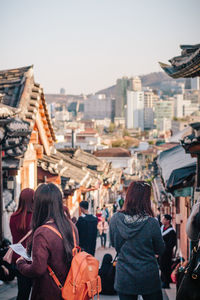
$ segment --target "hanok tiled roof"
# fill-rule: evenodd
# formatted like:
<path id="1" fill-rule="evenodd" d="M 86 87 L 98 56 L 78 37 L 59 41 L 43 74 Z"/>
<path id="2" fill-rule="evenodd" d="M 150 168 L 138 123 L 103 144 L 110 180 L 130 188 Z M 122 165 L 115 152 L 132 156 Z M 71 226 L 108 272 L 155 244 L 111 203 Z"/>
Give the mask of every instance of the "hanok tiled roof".
<path id="1" fill-rule="evenodd" d="M 53 128 L 47 109 L 44 96 L 43 90 L 39 84 L 35 83 L 33 73 L 33 66 L 28 66 L 26 67 L 0 71 L 0 93 L 4 95 L 3 98 L 3 104 L 16 108 L 20 108 L 20 118 L 25 121 L 29 122 L 31 129 L 34 126 L 37 112 L 39 111 L 44 114 L 49 130 L 49 134 L 55 142 L 55 136 Z"/>
<path id="2" fill-rule="evenodd" d="M 38 160 L 38 167 L 41 167 L 44 171 L 48 171 L 49 173 L 70 179 L 77 183 L 82 185 L 83 184 L 86 186 L 90 184 L 94 186 L 97 180 L 98 180 L 98 176 L 97 172 L 92 171 L 85 166 L 83 166 L 74 159 L 64 155 L 58 151 L 54 154 L 52 154 L 49 156 L 43 155 L 43 158 Z M 84 181 L 87 176 L 87 182 L 84 182 Z"/>
<path id="3" fill-rule="evenodd" d="M 183 50 L 180 56 L 174 57 L 168 61 L 172 64 L 170 65 L 166 64 L 159 62 L 161 63 L 159 63 L 162 68 L 170 77 L 175 78 L 183 78 L 200 76 L 200 44 L 196 44 L 198 45 L 182 45 L 179 47 Z"/>
<path id="4" fill-rule="evenodd" d="M 1 120 L 9 118 L 14 116 L 18 113 L 19 113 L 20 110 L 15 108 L 13 108 L 9 106 L 5 105 L 1 103 L 0 104 L 0 118 Z M 3 95 L 0 94 L 0 102 L 3 98 Z"/>
<path id="5" fill-rule="evenodd" d="M 89 168 L 93 169 L 92 166 L 96 166 L 96 170 L 100 172 L 105 172 L 108 166 L 108 163 L 106 162 L 104 162 L 94 155 L 86 152 L 78 148 L 74 154 L 74 158 L 80 162 L 82 162 L 86 163 Z"/>
<path id="6" fill-rule="evenodd" d="M 94 151 L 94 155 L 98 157 L 131 157 L 131 155 L 130 151 L 127 150 L 123 148 L 118 147 L 120 148 L 110 148 L 96 151 L 95 153 Z"/>
<path id="7" fill-rule="evenodd" d="M 0 103 L 0 144 L 2 145 L 2 149 L 4 152 L 4 158 L 3 156 L 4 163 L 3 167 L 6 166 L 6 169 L 9 165 L 9 164 L 13 166 L 13 164 L 9 159 L 8 162 L 5 161 L 7 157 L 22 157 L 27 148 L 29 141 L 31 131 L 30 131 L 29 127 L 29 123 L 22 120 L 18 118 L 19 110 Z M 16 162 L 16 167 L 18 164 L 18 162 Z"/>

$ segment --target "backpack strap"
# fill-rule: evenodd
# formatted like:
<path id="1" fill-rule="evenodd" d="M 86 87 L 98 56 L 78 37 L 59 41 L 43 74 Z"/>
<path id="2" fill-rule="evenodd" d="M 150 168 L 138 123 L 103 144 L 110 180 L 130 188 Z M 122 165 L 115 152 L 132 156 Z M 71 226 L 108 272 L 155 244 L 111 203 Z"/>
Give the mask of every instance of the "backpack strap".
<path id="1" fill-rule="evenodd" d="M 44 227 L 48 228 L 53 231 L 62 239 L 63 239 L 62 236 L 59 231 L 55 228 L 51 226 L 44 224 L 46 225 L 42 225 L 42 227 Z M 77 248 L 77 244 L 75 232 L 73 226 L 71 226 L 72 230 L 74 244 L 74 248 Z"/>
<path id="2" fill-rule="evenodd" d="M 61 283 L 50 266 L 49 265 L 47 266 L 49 273 L 49 274 L 52 278 L 60 290 L 62 291 L 63 287 Z M 73 235 L 74 245 L 74 250 L 73 248 L 72 253 L 73 257 L 77 252 L 78 250 L 76 249 L 81 247 L 78 247 L 76 242 L 76 238 L 73 226 L 71 226 Z M 44 224 L 46 225 L 42 225 L 42 227 L 44 227 L 48 228 L 58 235 L 61 239 L 63 239 L 62 236 L 59 231 L 55 228 L 51 226 Z"/>
<path id="3" fill-rule="evenodd" d="M 52 278 L 60 290 L 62 291 L 63 286 L 62 285 L 57 277 L 54 272 L 49 265 L 47 266 L 49 273 L 49 274 Z"/>
<path id="4" fill-rule="evenodd" d="M 44 227 L 48 228 L 54 232 L 62 239 L 63 239 L 62 236 L 58 230 L 51 226 L 47 225 L 42 225 L 42 227 Z"/>

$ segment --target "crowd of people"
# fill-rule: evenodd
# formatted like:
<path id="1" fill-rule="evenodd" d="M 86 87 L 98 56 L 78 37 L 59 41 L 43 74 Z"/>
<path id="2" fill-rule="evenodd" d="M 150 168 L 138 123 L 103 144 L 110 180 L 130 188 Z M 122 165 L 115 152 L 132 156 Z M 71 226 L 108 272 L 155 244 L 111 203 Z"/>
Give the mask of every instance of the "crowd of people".
<path id="1" fill-rule="evenodd" d="M 155 216 L 151 206 L 151 186 L 143 181 L 135 181 L 130 184 L 124 199 L 121 193 L 112 208 L 112 214 L 104 204 L 101 210 L 98 206 L 95 216 L 88 211 L 89 203 L 85 201 L 80 201 L 80 208 L 81 214 L 78 219 L 71 217 L 67 208 L 63 206 L 63 198 L 61 190 L 53 183 L 39 185 L 35 192 L 31 189 L 24 189 L 20 195 L 18 209 L 10 218 L 10 227 L 14 244 L 22 241 L 23 246 L 27 248 L 27 253 L 31 259 L 31 262 L 13 252 L 11 265 L 5 269 L 12 275 L 12 279 L 17 276 L 18 290 L 17 300 L 28 300 L 30 295 L 32 300 L 49 300 L 62 299 L 61 292 L 49 275 L 48 266 L 57 274 L 60 283 L 63 287 L 70 268 L 72 259 L 72 250 L 74 246 L 74 234 L 80 248 L 91 255 L 95 255 L 97 237 L 100 237 L 102 247 L 105 248 L 109 232 L 109 245 L 115 248 L 117 254 L 114 260 L 109 253 L 104 256 L 99 273 L 102 283 L 102 293 L 110 295 L 117 293 L 120 300 L 135 300 L 141 294 L 144 300 L 163 300 L 162 288 L 170 288 L 173 252 L 176 245 L 176 233 L 171 223 L 172 219 L 171 215 L 165 214 L 160 220 Z M 200 231 L 200 212 L 198 203 L 193 211 L 188 221 L 187 234 L 193 240 L 198 240 Z M 54 231 L 59 231 L 60 237 L 56 235 Z M 52 230 L 48 229 L 50 225 Z"/>

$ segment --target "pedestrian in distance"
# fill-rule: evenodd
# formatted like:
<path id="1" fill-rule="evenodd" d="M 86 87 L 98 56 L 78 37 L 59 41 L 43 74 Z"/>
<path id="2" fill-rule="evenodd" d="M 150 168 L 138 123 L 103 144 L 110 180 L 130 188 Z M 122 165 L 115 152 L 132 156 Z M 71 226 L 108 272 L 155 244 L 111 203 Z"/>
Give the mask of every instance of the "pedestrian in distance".
<path id="1" fill-rule="evenodd" d="M 106 247 L 107 234 L 109 227 L 108 223 L 105 219 L 105 218 L 102 217 L 101 221 L 98 223 L 97 228 L 98 228 L 101 240 L 101 247 L 105 247 L 104 248 Z"/>
<path id="2" fill-rule="evenodd" d="M 94 256 L 96 247 L 97 229 L 97 217 L 94 216 L 88 212 L 88 206 L 89 206 L 87 201 L 81 201 L 79 205 L 80 205 L 80 209 L 82 214 L 78 219 L 76 226 L 78 230 L 79 236 L 79 246 L 85 251 Z"/>
<path id="3" fill-rule="evenodd" d="M 98 205 L 96 209 L 96 213 L 97 221 L 100 222 L 101 220 L 101 218 L 102 214 L 100 209 Z"/>
<path id="4" fill-rule="evenodd" d="M 34 190 L 29 188 L 25 188 L 27 189 L 22 190 L 19 197 L 19 202 L 17 210 L 11 215 L 10 220 L 10 228 L 14 245 L 17 243 L 29 233 L 29 238 L 31 233 L 30 228 L 31 230 L 31 222 L 33 211 L 34 194 Z M 13 252 L 12 259 L 12 263 L 14 267 L 17 279 L 18 291 L 17 300 L 28 300 L 31 291 L 32 283 L 32 279 L 22 274 L 17 270 L 16 266 L 16 262 L 19 257 L 15 252 Z M 28 236 L 22 243 L 23 246 L 26 247 Z"/>
<path id="5" fill-rule="evenodd" d="M 118 207 L 118 202 L 116 200 L 113 205 L 113 214 L 117 212 L 119 205 Z"/>
<path id="6" fill-rule="evenodd" d="M 31 300 L 62 300 L 61 291 L 55 283 L 48 270 L 48 266 L 50 266 L 63 286 L 64 283 L 70 268 L 72 257 L 72 249 L 74 246 L 73 234 L 72 229 L 73 228 L 78 238 L 77 230 L 65 212 L 64 214 L 62 199 L 62 193 L 56 185 L 52 183 L 39 185 L 34 196 L 34 208 L 32 222 L 32 238 L 28 250 L 28 254 L 32 256 L 32 263 L 28 262 L 23 258 L 19 258 L 17 261 L 17 268 L 23 275 L 33 279 L 33 284 Z M 53 230 L 59 231 L 62 237 L 58 236 Z M 45 227 L 50 226 L 51 228 Z"/>
<path id="7" fill-rule="evenodd" d="M 108 216 L 108 212 L 106 208 L 106 205 L 104 204 L 102 209 L 101 210 L 101 216 L 106 220 Z"/>
<path id="8" fill-rule="evenodd" d="M 165 214 L 162 218 L 162 222 L 161 231 L 165 244 L 165 249 L 164 253 L 160 256 L 159 261 L 161 273 L 162 288 L 166 289 L 170 289 L 171 275 L 172 270 L 171 270 L 173 254 L 173 250 L 176 245 L 177 240 L 176 237 L 176 233 L 174 229 L 171 224 L 172 219 L 171 215 L 167 214 Z"/>
<path id="9" fill-rule="evenodd" d="M 118 201 L 120 209 L 122 209 L 122 208 L 124 204 L 124 199 L 121 193 L 118 200 Z"/>
<path id="10" fill-rule="evenodd" d="M 151 189 L 150 185 L 143 181 L 135 181 L 130 184 L 127 192 L 123 209 L 112 216 L 110 223 L 110 236 L 112 245 L 116 250 L 118 254 L 116 269 L 115 283 L 114 288 L 118 292 L 120 300 L 136 300 L 140 294 L 144 300 L 163 300 L 162 295 L 161 284 L 159 276 L 159 270 L 156 255 L 161 255 L 164 250 L 164 242 L 161 233 L 159 223 L 154 217 L 153 211 L 152 211 L 150 198 L 151 194 Z"/>
<path id="11" fill-rule="evenodd" d="M 114 289 L 115 269 L 115 264 L 114 266 L 112 255 L 107 253 L 107 254 L 104 255 L 101 267 L 99 270 L 99 274 L 101 278 L 102 290 L 101 294 L 108 295 L 115 295 L 116 293 L 116 291 Z"/>

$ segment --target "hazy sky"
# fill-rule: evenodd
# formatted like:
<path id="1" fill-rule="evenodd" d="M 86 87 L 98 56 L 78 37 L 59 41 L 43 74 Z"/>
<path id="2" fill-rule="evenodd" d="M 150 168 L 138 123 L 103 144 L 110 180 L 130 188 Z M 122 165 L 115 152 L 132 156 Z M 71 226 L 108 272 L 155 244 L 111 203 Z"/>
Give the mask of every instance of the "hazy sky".
<path id="1" fill-rule="evenodd" d="M 167 62 L 169 58 L 180 54 L 179 45 L 200 43 L 200 0 L 74 0 L 0 0 L 0 69 L 7 69 L 34 64 L 35 81 L 43 85 L 45 93 L 58 93 L 61 87 L 65 88 L 67 94 L 91 93 L 115 84 L 116 79 L 125 76 L 139 75 L 161 70 L 157 61 Z"/>

